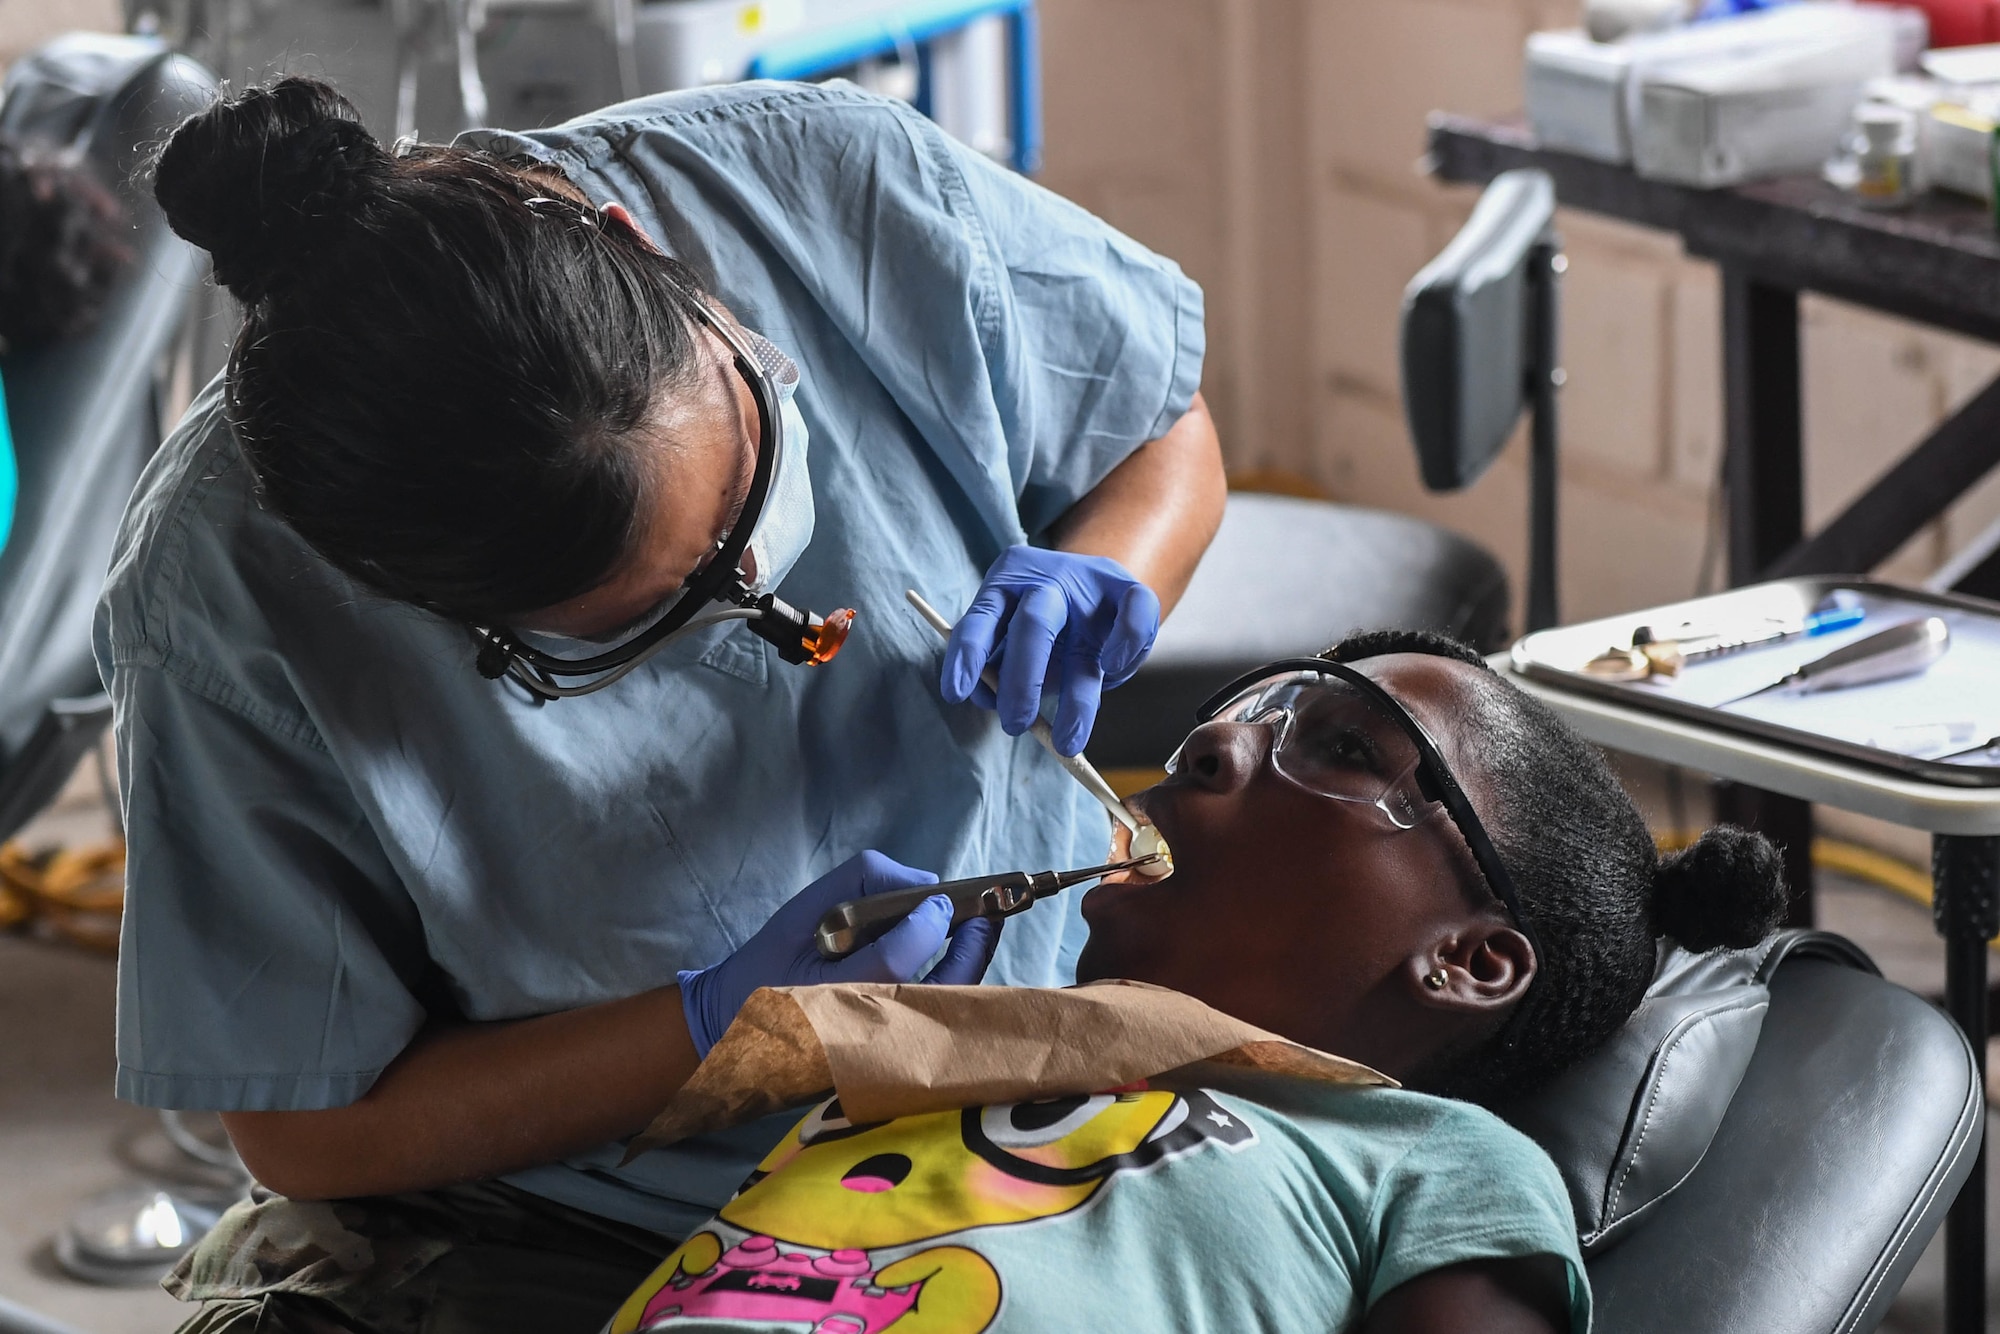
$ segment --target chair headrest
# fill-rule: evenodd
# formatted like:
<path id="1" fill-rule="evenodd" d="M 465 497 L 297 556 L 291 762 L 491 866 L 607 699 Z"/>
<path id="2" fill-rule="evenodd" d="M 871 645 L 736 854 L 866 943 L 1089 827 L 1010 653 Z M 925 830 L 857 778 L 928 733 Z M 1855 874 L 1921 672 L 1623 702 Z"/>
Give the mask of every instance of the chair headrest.
<path id="1" fill-rule="evenodd" d="M 1554 1159 L 1569 1192 L 1584 1254 L 1597 1255 L 1622 1237 L 1646 1212 L 1685 1181 L 1705 1154 L 1754 1054 L 1770 999 L 1766 981 L 1785 958 L 1804 953 L 1876 972 L 1866 955 L 1841 937 L 1811 931 L 1785 931 L 1748 950 L 1692 954 L 1676 946 L 1662 947 L 1653 984 L 1629 1020 L 1606 1044 L 1533 1095 L 1499 1111 Z"/>

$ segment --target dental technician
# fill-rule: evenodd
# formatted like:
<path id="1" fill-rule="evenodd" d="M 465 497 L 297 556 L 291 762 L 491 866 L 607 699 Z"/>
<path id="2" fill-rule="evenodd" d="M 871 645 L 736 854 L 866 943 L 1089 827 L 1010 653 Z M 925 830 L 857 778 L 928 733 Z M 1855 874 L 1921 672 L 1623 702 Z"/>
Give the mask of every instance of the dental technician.
<path id="1" fill-rule="evenodd" d="M 994 943 L 989 929 L 949 931 L 934 899 L 873 948 L 831 967 L 812 954 L 810 926 L 833 901 L 955 873 L 1090 864 L 1106 851 L 1105 816 L 1024 733 L 1046 695 L 1064 748 L 1086 741 L 1100 691 L 1135 670 L 1219 522 L 1224 491 L 1216 437 L 1201 399 L 1202 296 L 1172 263 L 952 141 L 908 107 L 846 86 L 750 84 L 644 99 L 532 135 L 490 131 L 392 153 L 327 85 L 293 78 L 240 94 L 183 124 L 161 153 L 155 191 L 174 230 L 206 250 L 245 317 L 226 375 L 199 396 L 133 499 L 98 620 L 97 651 L 114 697 L 131 861 L 120 971 L 117 1092 L 144 1106 L 215 1110 L 271 1198 L 232 1214 L 170 1284 L 206 1308 L 189 1330 L 592 1330 L 652 1263 L 739 1186 L 769 1141 L 762 1128 L 621 1163 L 620 1140 L 644 1127 L 755 986 L 844 979 L 977 981 Z M 1014 985 L 1067 983 L 1083 931 L 1073 903 L 1051 903 L 1009 925 L 988 977 Z M 946 652 L 902 600 L 909 587 L 963 623 Z"/>

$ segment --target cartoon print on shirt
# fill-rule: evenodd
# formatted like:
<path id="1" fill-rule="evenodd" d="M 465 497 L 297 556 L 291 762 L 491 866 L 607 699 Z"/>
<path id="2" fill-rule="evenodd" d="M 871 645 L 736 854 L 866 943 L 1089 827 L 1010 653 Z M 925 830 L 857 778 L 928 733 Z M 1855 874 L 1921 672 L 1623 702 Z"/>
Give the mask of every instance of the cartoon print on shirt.
<path id="1" fill-rule="evenodd" d="M 669 1333 L 683 1319 L 784 1325 L 818 1334 L 979 1334 L 1000 1310 L 1001 1278 L 984 1255 L 964 1244 L 903 1249 L 975 1229 L 1054 1218 L 1086 1205 L 1118 1174 L 1145 1170 L 1210 1143 L 1236 1150 L 1256 1142 L 1254 1130 L 1202 1092 L 1125 1091 L 908 1117 L 885 1123 L 850 1125 L 836 1099 L 815 1108 L 769 1156 L 711 1226 L 689 1238 L 624 1305 L 609 1334 Z"/>

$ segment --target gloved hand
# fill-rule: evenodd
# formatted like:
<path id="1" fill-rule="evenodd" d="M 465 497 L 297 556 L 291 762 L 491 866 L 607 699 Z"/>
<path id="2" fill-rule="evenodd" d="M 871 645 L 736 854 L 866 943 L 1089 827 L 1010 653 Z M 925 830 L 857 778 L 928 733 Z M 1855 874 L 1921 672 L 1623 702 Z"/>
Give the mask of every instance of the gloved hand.
<path id="1" fill-rule="evenodd" d="M 940 690 L 949 703 L 975 698 L 988 703 L 980 686 L 981 671 L 998 656 L 999 692 L 995 706 L 1004 730 L 1012 736 L 1026 731 L 1039 715 L 1044 688 L 1054 688 L 1059 700 L 1052 728 L 1057 747 L 1065 756 L 1080 753 L 1091 733 L 1103 689 L 1121 684 L 1139 668 L 1152 646 L 1160 625 L 1160 603 L 1155 593 L 1114 560 L 1018 545 L 1005 551 L 989 570 L 970 607 L 955 628 L 945 653 Z"/>
<path id="2" fill-rule="evenodd" d="M 841 982 L 904 982 L 915 980 L 924 964 L 950 941 L 943 957 L 922 981 L 965 986 L 978 983 L 990 963 L 1000 935 L 1000 921 L 980 918 L 951 931 L 952 903 L 944 894 L 930 897 L 878 939 L 843 960 L 829 961 L 819 956 L 812 936 L 820 918 L 839 902 L 870 894 L 937 882 L 935 874 L 904 866 L 877 851 L 858 854 L 793 897 L 740 949 L 714 966 L 678 973 L 686 1020 L 698 1054 L 705 1057 L 753 991 L 762 986 L 791 986 Z"/>

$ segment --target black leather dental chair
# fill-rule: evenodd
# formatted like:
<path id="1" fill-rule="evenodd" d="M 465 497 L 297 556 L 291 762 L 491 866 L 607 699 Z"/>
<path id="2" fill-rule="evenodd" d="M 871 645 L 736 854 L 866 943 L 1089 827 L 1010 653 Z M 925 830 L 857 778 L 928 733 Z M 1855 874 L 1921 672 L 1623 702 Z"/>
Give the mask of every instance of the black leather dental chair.
<path id="1" fill-rule="evenodd" d="M 205 257 L 170 232 L 136 173 L 167 130 L 214 98 L 217 85 L 205 69 L 151 38 L 72 33 L 17 60 L 0 89 L 0 133 L 81 156 L 122 199 L 134 223 L 132 257 L 100 322 L 88 334 L 0 358 L 19 470 L 17 507 L 11 536 L 0 556 L 0 840 L 10 836 L 47 803 L 101 734 L 110 714 L 91 653 L 91 623 L 121 515 L 138 474 L 161 438 L 162 381 L 205 271 Z"/>
<path id="2" fill-rule="evenodd" d="M 1913 993 L 1884 981 L 1857 946 L 1827 933 L 1788 930 L 1753 950 L 1697 956 L 1666 950 L 1647 1000 L 1613 1041 L 1536 1097 L 1502 1112 L 1549 1151 L 1563 1174 L 1579 1224 L 1601 1334 L 1861 1334 L 1878 1326 L 1975 1164 L 1985 1112 L 1984 1092 L 1969 1043 L 1945 1014 Z"/>
<path id="3" fill-rule="evenodd" d="M 1126 685 L 1107 693 L 1088 747 L 1092 760 L 1108 769 L 1156 769 L 1174 751 L 1204 698 L 1231 678 L 1281 656 L 1310 656 L 1357 629 L 1402 628 L 1438 630 L 1490 653 L 1510 639 L 1508 577 L 1491 553 L 1460 535 L 1407 515 L 1315 500 L 1237 493 L 1230 496 L 1222 527 L 1145 665 Z M 1555 550 L 1557 279 L 1564 266 L 1552 229 L 1555 193 L 1545 172 L 1507 173 L 1490 185 L 1463 230 L 1406 291 L 1402 333 L 1405 413 L 1426 486 L 1453 492 L 1475 483 L 1511 439 L 1525 408 L 1533 411 L 1528 612 L 1530 630 L 1555 622 Z"/>

